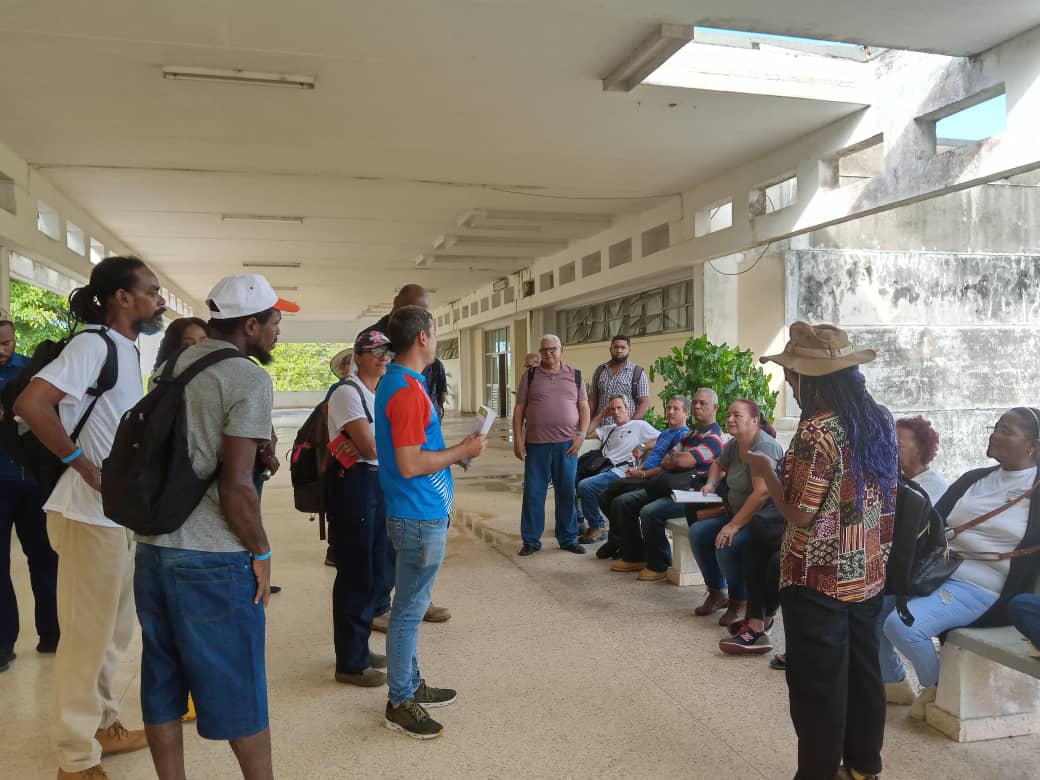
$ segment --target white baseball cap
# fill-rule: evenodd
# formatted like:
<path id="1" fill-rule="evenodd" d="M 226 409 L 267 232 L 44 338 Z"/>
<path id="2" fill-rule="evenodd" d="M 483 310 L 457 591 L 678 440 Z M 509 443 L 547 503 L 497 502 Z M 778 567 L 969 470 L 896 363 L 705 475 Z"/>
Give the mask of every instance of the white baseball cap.
<path id="1" fill-rule="evenodd" d="M 258 314 L 273 308 L 283 312 L 297 312 L 301 309 L 297 304 L 280 298 L 265 277 L 259 274 L 244 274 L 223 277 L 208 294 L 206 302 L 211 319 L 231 319 Z"/>

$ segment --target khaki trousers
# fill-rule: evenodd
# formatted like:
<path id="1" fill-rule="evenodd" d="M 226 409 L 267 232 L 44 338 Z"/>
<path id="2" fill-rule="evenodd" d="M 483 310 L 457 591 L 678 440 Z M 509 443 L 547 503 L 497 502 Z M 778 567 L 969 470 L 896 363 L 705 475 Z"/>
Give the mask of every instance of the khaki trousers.
<path id="1" fill-rule="evenodd" d="M 60 768 L 67 772 L 77 772 L 99 764 L 101 760 L 101 747 L 94 737 L 96 730 L 110 727 L 118 716 L 118 701 L 112 685 L 119 663 L 133 636 L 135 617 L 133 594 L 133 540 L 129 529 L 104 527 L 71 520 L 56 512 L 47 512 L 47 528 L 52 545 L 59 556 L 57 587 L 57 606 L 61 637 L 55 661 L 54 687 L 56 707 L 53 734 Z"/>

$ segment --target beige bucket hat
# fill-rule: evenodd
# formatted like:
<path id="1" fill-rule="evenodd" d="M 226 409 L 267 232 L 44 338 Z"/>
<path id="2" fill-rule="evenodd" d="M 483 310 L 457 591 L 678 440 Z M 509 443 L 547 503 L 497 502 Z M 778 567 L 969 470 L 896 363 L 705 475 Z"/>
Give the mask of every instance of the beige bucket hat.
<path id="1" fill-rule="evenodd" d="M 807 376 L 823 376 L 850 367 L 873 361 L 877 353 L 871 349 L 856 350 L 850 343 L 848 335 L 844 330 L 829 324 L 811 325 L 802 321 L 796 321 L 790 325 L 790 337 L 782 353 L 759 357 L 761 363 L 774 362 L 799 374 Z"/>
<path id="2" fill-rule="evenodd" d="M 352 347 L 342 350 L 332 357 L 330 361 L 330 369 L 334 375 L 341 379 L 345 379 L 347 375 L 343 370 L 343 362 L 348 358 L 352 359 L 354 351 Z"/>

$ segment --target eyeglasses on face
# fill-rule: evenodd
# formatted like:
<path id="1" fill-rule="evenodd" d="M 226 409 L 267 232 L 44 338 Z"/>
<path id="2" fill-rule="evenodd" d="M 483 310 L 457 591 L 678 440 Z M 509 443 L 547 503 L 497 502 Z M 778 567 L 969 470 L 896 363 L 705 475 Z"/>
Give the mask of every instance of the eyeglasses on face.
<path id="1" fill-rule="evenodd" d="M 389 347 L 379 347 L 374 349 L 361 351 L 359 354 L 372 354 L 378 358 L 385 358 L 392 359 L 396 355 Z"/>
<path id="2" fill-rule="evenodd" d="M 998 421 L 992 428 L 992 432 L 1002 436 L 1024 438 L 1029 438 L 1028 436 L 1012 426 Z"/>

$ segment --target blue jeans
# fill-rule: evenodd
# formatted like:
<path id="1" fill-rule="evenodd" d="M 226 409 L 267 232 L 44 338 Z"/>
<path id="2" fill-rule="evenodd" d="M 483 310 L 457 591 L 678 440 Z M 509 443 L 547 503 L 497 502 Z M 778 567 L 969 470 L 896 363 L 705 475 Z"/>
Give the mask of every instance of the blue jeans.
<path id="1" fill-rule="evenodd" d="M 1031 641 L 1034 646 L 1040 648 L 1040 595 L 1025 593 L 1013 597 L 1008 604 L 1008 613 L 1015 627 L 1027 638 Z"/>
<path id="2" fill-rule="evenodd" d="M 581 500 L 582 509 L 591 529 L 599 529 L 604 527 L 604 519 L 601 513 L 598 500 L 600 495 L 610 483 L 620 478 L 611 468 L 601 473 L 581 480 L 577 485 Z"/>
<path id="3" fill-rule="evenodd" d="M 545 522 L 545 504 L 550 476 L 554 487 L 555 513 L 555 536 L 561 546 L 577 542 L 577 519 L 575 513 L 575 477 L 577 456 L 567 455 L 572 443 L 568 440 L 563 442 L 544 444 L 527 444 L 524 465 L 524 487 L 521 520 L 521 533 L 523 542 L 537 549 L 541 549 L 541 539 Z"/>
<path id="4" fill-rule="evenodd" d="M 438 520 L 422 521 L 393 518 L 387 518 L 387 526 L 391 542 L 396 551 L 396 588 L 390 615 L 387 637 L 387 671 L 390 703 L 397 705 L 412 698 L 421 680 L 417 657 L 417 645 L 419 626 L 430 604 L 434 582 L 445 554 L 446 538 L 450 519 L 446 517 Z"/>
<path id="5" fill-rule="evenodd" d="M 140 694 L 144 723 L 157 725 L 180 720 L 190 691 L 198 713 L 197 728 L 201 737 L 216 740 L 234 740 L 254 735 L 268 728 L 267 690 L 265 664 L 265 612 L 262 604 L 254 604 L 257 583 L 248 552 L 214 553 L 137 544 L 134 592 L 143 641 Z"/>
<path id="6" fill-rule="evenodd" d="M 880 618 L 883 626 L 879 655 L 883 679 L 887 683 L 901 681 L 905 676 L 905 670 L 896 650 L 905 655 L 915 668 L 920 683 L 924 688 L 937 685 L 939 677 L 939 658 L 931 639 L 948 630 L 969 625 L 983 615 L 998 599 L 998 595 L 980 587 L 953 579 L 949 579 L 928 596 L 910 599 L 907 606 L 915 619 L 913 626 L 905 626 L 895 609 L 895 597 L 886 597 Z"/>
<path id="7" fill-rule="evenodd" d="M 726 516 L 697 520 L 689 529 L 689 540 L 692 551 L 709 589 L 722 590 L 728 589 L 729 597 L 735 601 L 747 601 L 747 590 L 743 572 L 743 549 L 749 538 L 749 532 L 747 526 L 740 529 L 733 537 L 729 546 L 721 548 L 716 548 L 716 539 L 719 531 L 732 519 Z"/>
<path id="8" fill-rule="evenodd" d="M 667 520 L 684 516 L 685 511 L 684 507 L 668 498 L 660 498 L 645 504 L 639 511 L 639 521 L 645 546 L 647 568 L 656 572 L 663 572 L 672 565 L 672 552 L 665 533 Z M 634 495 L 638 495 L 646 491 L 638 491 Z"/>

